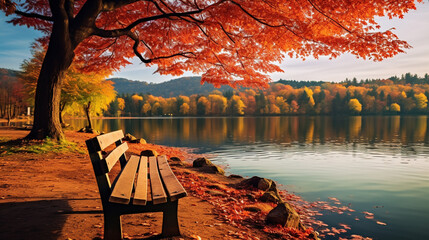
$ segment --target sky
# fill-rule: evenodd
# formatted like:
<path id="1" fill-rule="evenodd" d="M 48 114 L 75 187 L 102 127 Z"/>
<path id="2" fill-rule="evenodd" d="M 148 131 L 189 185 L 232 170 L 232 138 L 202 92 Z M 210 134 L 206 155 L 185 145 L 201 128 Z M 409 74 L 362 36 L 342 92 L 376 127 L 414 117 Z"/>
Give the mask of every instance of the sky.
<path id="1" fill-rule="evenodd" d="M 295 59 L 285 58 L 280 65 L 284 72 L 280 73 L 275 73 L 270 75 L 273 81 L 281 79 L 303 80 L 326 81 L 332 81 L 336 82 L 355 77 L 359 79 L 387 78 L 394 75 L 399 76 L 408 72 L 422 76 L 426 73 L 429 73 L 429 1 L 424 1 L 424 4 L 417 4 L 417 10 L 412 11 L 405 15 L 404 19 L 385 19 L 379 20 L 383 31 L 395 27 L 394 33 L 402 40 L 407 41 L 413 48 L 407 49 L 405 53 L 397 55 L 393 58 L 387 59 L 381 62 L 375 62 L 368 60 L 356 59 L 356 57 L 349 54 L 345 54 L 331 61 L 326 57 L 319 58 L 318 60 L 309 58 L 305 61 Z M 41 36 L 40 33 L 28 28 L 15 26 L 6 23 L 7 18 L 1 11 L 0 16 L 0 68 L 6 68 L 18 70 L 23 60 L 31 58 L 30 47 L 35 38 Z M 112 75 L 111 77 L 121 77 L 136 80 L 158 83 L 180 77 L 176 76 L 153 74 L 157 67 L 146 67 L 136 59 L 132 59 L 133 64 L 129 65 Z M 186 73 L 182 76 L 193 76 L 196 74 Z"/>

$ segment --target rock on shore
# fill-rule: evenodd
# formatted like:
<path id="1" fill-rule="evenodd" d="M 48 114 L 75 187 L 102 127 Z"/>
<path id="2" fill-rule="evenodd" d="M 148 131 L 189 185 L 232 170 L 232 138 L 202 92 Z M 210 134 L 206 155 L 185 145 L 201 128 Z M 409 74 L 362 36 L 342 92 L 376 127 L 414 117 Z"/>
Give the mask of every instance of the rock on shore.
<path id="1" fill-rule="evenodd" d="M 199 158 L 193 161 L 193 167 L 196 168 L 200 168 L 201 171 L 209 173 L 212 173 L 224 175 L 225 173 L 225 171 L 221 168 L 215 165 L 209 160 L 203 157 L 204 158 Z"/>

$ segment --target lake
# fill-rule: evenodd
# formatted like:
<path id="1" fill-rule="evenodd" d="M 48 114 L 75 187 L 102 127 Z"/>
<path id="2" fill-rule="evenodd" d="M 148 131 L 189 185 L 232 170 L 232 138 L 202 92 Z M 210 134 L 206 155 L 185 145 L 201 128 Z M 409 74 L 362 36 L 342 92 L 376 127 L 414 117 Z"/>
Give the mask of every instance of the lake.
<path id="1" fill-rule="evenodd" d="M 259 176 L 274 179 L 289 191 L 298 194 L 308 201 L 328 201 L 334 197 L 356 211 L 348 214 L 338 214 L 322 210 L 323 215 L 317 218 L 336 228 L 340 222 L 349 225 L 351 230 L 338 236 L 349 238 L 352 234 L 356 234 L 377 239 L 429 239 L 429 233 L 426 228 L 429 223 L 429 134 L 427 116 L 355 116 L 351 117 L 305 116 L 286 116 L 284 117 L 223 117 L 201 118 L 155 118 L 94 120 L 93 127 L 106 132 L 121 129 L 138 137 L 142 137 L 151 143 L 180 147 L 195 148 L 196 153 L 212 154 L 211 161 L 226 167 L 227 172 L 247 176 Z M 84 126 L 86 120 L 67 120 L 76 129 Z M 366 219 L 364 211 L 374 213 L 374 219 Z M 382 226 L 377 221 L 387 224 Z M 331 239 L 339 239 L 337 235 Z"/>

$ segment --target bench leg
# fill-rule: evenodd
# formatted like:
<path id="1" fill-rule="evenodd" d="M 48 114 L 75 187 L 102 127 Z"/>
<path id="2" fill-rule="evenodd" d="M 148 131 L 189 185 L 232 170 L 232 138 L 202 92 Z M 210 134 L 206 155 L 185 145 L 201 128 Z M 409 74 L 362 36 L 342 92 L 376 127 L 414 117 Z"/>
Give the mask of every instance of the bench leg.
<path id="1" fill-rule="evenodd" d="M 107 211 L 104 215 L 104 239 L 107 240 L 121 240 L 122 238 L 122 231 L 120 215 L 119 214 L 111 213 L 107 213 Z"/>
<path id="2" fill-rule="evenodd" d="M 167 204 L 163 212 L 162 236 L 164 237 L 181 236 L 178 221 L 178 201 L 174 201 L 168 204 Z"/>

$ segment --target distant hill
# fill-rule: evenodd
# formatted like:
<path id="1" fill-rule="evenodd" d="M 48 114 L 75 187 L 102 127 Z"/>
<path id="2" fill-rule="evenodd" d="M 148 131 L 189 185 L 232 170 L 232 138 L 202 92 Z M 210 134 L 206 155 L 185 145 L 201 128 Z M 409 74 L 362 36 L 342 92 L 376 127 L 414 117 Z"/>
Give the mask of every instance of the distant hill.
<path id="1" fill-rule="evenodd" d="M 174 79 L 166 82 L 158 83 L 146 83 L 148 82 L 130 80 L 123 78 L 114 78 L 108 79 L 115 83 L 115 90 L 120 94 L 150 94 L 156 96 L 169 97 L 173 97 L 181 95 L 189 96 L 193 94 L 197 94 L 206 95 L 214 90 L 218 90 L 222 92 L 234 89 L 228 86 L 223 86 L 220 88 L 216 88 L 211 84 L 206 83 L 202 85 L 200 83 L 202 77 L 181 77 L 183 78 Z M 280 84 L 290 85 L 295 88 L 300 88 L 304 86 L 310 87 L 311 86 L 318 86 L 327 82 L 319 81 L 307 81 L 285 80 L 280 80 L 271 84 L 281 83 Z"/>
<path id="2" fill-rule="evenodd" d="M 228 86 L 223 86 L 220 88 L 216 88 L 211 84 L 206 83 L 201 86 L 201 77 L 184 77 L 160 83 L 149 83 L 141 81 L 136 81 L 130 80 L 123 78 L 115 78 L 107 79 L 115 82 L 114 86 L 116 91 L 120 94 L 132 94 L 136 93 L 141 94 L 150 94 L 155 96 L 170 97 L 175 97 L 181 95 L 189 96 L 193 94 L 207 94 L 215 90 L 223 91 L 232 90 L 232 88 Z"/>
<path id="3" fill-rule="evenodd" d="M 294 88 L 301 88 L 305 86 L 305 87 L 316 86 L 320 86 L 325 83 L 327 83 L 328 82 L 320 81 L 306 81 L 288 80 L 284 80 L 280 79 L 279 81 L 273 83 L 280 83 L 285 85 L 289 85 L 293 87 Z"/>
<path id="4" fill-rule="evenodd" d="M 7 69 L 4 68 L 0 68 L 0 84 L 3 83 L 9 83 L 17 81 L 17 77 L 20 72 L 15 70 Z"/>

